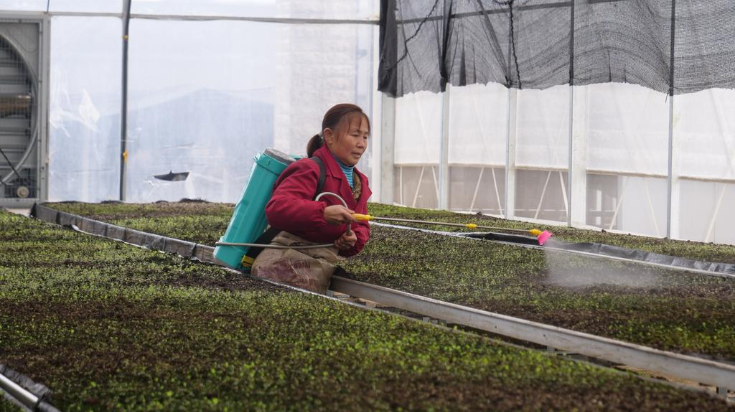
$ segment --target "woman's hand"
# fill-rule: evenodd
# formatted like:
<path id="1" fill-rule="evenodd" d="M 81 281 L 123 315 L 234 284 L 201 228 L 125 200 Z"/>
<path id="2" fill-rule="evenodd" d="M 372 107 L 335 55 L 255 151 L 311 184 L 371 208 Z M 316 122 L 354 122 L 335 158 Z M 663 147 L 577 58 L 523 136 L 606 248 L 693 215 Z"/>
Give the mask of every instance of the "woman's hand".
<path id="1" fill-rule="evenodd" d="M 352 216 L 355 212 L 341 205 L 334 205 L 325 207 L 323 214 L 325 221 L 329 224 L 335 225 L 348 223 L 353 222 L 357 222 L 357 220 Z"/>
<path id="2" fill-rule="evenodd" d="M 354 231 L 350 231 L 349 234 L 344 233 L 336 240 L 335 240 L 334 244 L 337 249 L 342 251 L 347 250 L 353 247 L 357 241 L 357 237 Z"/>

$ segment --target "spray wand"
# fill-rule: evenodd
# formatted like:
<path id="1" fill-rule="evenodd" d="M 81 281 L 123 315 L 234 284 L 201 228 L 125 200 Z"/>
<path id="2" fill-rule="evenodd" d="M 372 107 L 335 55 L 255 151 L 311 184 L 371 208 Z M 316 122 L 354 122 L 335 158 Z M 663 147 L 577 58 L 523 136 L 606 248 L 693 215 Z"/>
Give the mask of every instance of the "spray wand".
<path id="1" fill-rule="evenodd" d="M 480 229 L 497 230 L 517 232 L 529 233 L 536 237 L 540 245 L 543 245 L 552 235 L 552 233 L 535 229 L 528 230 L 524 229 L 517 229 L 498 227 L 482 226 L 472 223 L 465 224 L 457 223 L 450 223 L 418 220 L 394 218 L 374 217 L 376 216 L 361 214 L 352 214 L 358 221 L 369 221 L 373 220 L 388 221 L 434 225 L 462 227 L 470 229 Z"/>

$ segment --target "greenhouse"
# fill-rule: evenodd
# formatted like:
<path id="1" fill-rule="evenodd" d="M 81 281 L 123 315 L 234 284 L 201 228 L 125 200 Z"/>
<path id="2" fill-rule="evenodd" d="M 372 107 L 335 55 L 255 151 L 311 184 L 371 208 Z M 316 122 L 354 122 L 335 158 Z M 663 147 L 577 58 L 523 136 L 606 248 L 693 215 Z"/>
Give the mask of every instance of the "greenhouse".
<path id="1" fill-rule="evenodd" d="M 87 0 L 0 0 L 0 395 L 0 410 L 735 410 L 735 214 L 735 146 L 735 5 L 727 0 Z"/>

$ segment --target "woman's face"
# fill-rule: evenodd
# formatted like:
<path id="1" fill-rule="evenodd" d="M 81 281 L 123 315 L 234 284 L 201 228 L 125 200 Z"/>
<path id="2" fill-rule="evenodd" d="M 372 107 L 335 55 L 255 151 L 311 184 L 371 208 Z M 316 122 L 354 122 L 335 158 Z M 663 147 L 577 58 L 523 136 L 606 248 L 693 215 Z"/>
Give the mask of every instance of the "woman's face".
<path id="1" fill-rule="evenodd" d="M 356 165 L 367 148 L 369 133 L 369 126 L 366 118 L 361 115 L 359 121 L 356 120 L 350 121 L 349 127 L 338 127 L 336 132 L 328 128 L 324 130 L 324 136 L 327 146 L 334 156 L 347 166 L 352 166 Z"/>

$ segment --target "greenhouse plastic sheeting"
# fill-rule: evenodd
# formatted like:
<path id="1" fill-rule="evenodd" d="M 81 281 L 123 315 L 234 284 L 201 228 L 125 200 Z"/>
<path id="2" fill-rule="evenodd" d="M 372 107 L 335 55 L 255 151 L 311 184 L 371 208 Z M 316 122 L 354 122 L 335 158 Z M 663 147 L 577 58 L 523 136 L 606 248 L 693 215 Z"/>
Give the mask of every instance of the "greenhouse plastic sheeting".
<path id="1" fill-rule="evenodd" d="M 373 60 L 371 51 L 375 27 L 368 25 L 271 24 L 242 21 L 199 21 L 132 19 L 130 26 L 126 187 L 126 202 L 145 202 L 197 198 L 220 202 L 238 202 L 249 175 L 254 155 L 269 147 L 293 154 L 304 155 L 308 139 L 320 131 L 321 119 L 328 108 L 340 102 L 356 102 L 372 117 Z M 120 121 L 121 101 L 120 83 L 121 75 L 120 18 L 83 17 L 53 17 L 52 28 L 49 199 L 97 202 L 120 199 L 121 139 Z M 371 145 L 357 166 L 366 174 L 371 174 Z M 155 178 L 170 173 L 188 174 L 185 180 L 172 181 Z"/>
<path id="2" fill-rule="evenodd" d="M 575 88 L 577 91 L 575 105 L 584 111 L 586 115 L 583 119 L 574 119 L 584 123 L 584 131 L 587 138 L 587 168 L 596 171 L 603 171 L 609 173 L 622 173 L 667 176 L 668 162 L 669 106 L 666 95 L 635 85 L 608 83 Z"/>
<path id="3" fill-rule="evenodd" d="M 503 86 L 497 84 L 473 85 L 451 89 L 449 128 L 449 148 L 448 159 L 451 164 L 494 165 L 505 166 L 507 129 L 508 93 Z"/>
<path id="4" fill-rule="evenodd" d="M 52 18 L 49 117 L 49 200 L 70 200 L 99 201 L 118 198 L 120 173 L 121 51 L 120 34 L 122 30 L 121 19 L 108 17 L 89 18 L 69 17 Z"/>
<path id="5" fill-rule="evenodd" d="M 300 18 L 311 19 L 376 19 L 379 12 L 378 0 L 326 0 L 314 1 L 292 0 L 133 0 L 132 5 L 132 14 L 160 14 L 206 16 L 234 16 L 257 17 Z"/>
<path id="6" fill-rule="evenodd" d="M 735 115 L 735 90 L 714 89 L 686 95 L 677 96 L 674 104 L 675 110 L 675 133 L 679 149 L 676 154 L 676 171 L 680 176 L 685 177 L 704 179 L 728 179 L 735 180 Z"/>
<path id="7" fill-rule="evenodd" d="M 441 150 L 442 96 L 434 93 L 422 92 L 407 96 L 396 101 L 395 139 L 394 146 L 394 160 L 396 164 L 438 164 Z"/>
<path id="8" fill-rule="evenodd" d="M 378 89 L 395 97 L 418 91 L 444 92 L 447 83 L 458 86 L 476 83 L 499 83 L 508 87 L 539 89 L 570 83 L 581 85 L 609 82 L 633 83 L 664 93 L 677 94 L 694 92 L 710 88 L 735 88 L 735 46 L 732 22 L 735 18 L 731 0 L 681 0 L 677 1 L 647 0 L 564 1 L 552 2 L 545 0 L 505 1 L 489 0 L 467 1 L 439 0 L 381 0 L 381 57 Z M 674 42 L 672 73 L 672 38 Z"/>
<path id="9" fill-rule="evenodd" d="M 254 155 L 270 147 L 297 155 L 305 154 L 307 141 L 319 131 L 322 118 L 327 109 L 338 102 L 356 102 L 370 114 L 371 59 L 368 51 L 372 40 L 372 27 L 273 24 L 225 21 L 207 22 L 141 20 L 131 21 L 131 32 L 137 33 L 130 46 L 130 106 L 128 133 L 129 162 L 126 169 L 127 201 L 136 202 L 198 198 L 219 202 L 237 202 L 249 177 Z M 186 181 L 164 181 L 154 177 L 170 173 L 190 172 Z M 363 172 L 370 173 L 370 152 L 357 165 Z"/>
<path id="10" fill-rule="evenodd" d="M 568 168 L 569 104 L 569 86 L 559 86 L 544 90 L 522 90 L 517 93 L 516 150 L 515 162 L 517 167 L 529 167 L 563 169 Z"/>
<path id="11" fill-rule="evenodd" d="M 379 11 L 379 0 L 322 0 L 318 2 L 305 2 L 301 0 L 133 0 L 131 10 L 132 14 L 205 16 L 303 18 L 304 19 L 377 19 Z M 123 8 L 123 0 L 3 0 L 0 4 L 0 10 L 35 11 L 65 12 L 96 13 L 121 13 Z"/>
<path id="12" fill-rule="evenodd" d="M 515 216 L 566 222 L 566 205 L 569 132 L 569 86 L 557 86 L 549 89 L 517 91 L 515 99 L 516 121 L 508 124 L 507 111 L 509 90 L 497 84 L 452 87 L 449 91 L 449 127 L 450 209 L 502 214 L 504 206 L 506 140 L 509 126 L 515 133 L 515 156 L 510 159 L 510 167 L 515 168 Z M 668 95 L 641 86 L 617 83 L 574 86 L 573 133 L 581 142 L 575 144 L 575 150 L 585 150 L 587 225 L 658 237 L 666 236 L 669 117 Z M 728 114 L 735 111 L 735 90 L 714 89 L 675 96 L 673 124 L 675 182 L 681 182 L 681 193 L 673 202 L 679 202 L 680 238 L 708 242 L 735 243 L 735 218 L 724 211 L 735 208 L 735 119 Z M 437 170 L 440 158 L 442 95 L 419 91 L 396 100 L 395 202 L 408 206 L 438 208 Z"/>
<path id="13" fill-rule="evenodd" d="M 45 11 L 48 5 L 47 0 L 4 0 L 0 5 L 0 10 L 17 11 Z"/>
<path id="14" fill-rule="evenodd" d="M 105 13 L 121 13 L 123 9 L 123 0 L 48 0 L 48 6 L 49 12 L 82 12 Z M 134 3 L 141 0 L 133 0 Z"/>

